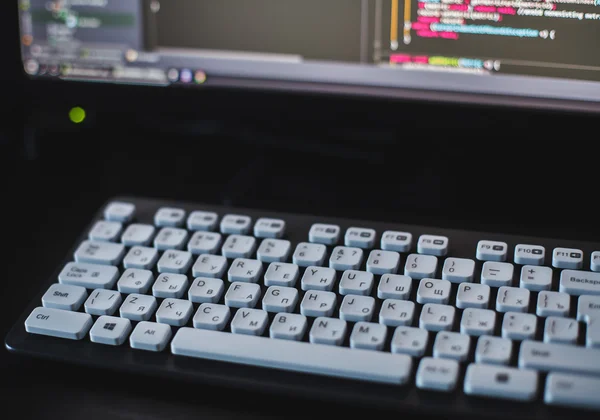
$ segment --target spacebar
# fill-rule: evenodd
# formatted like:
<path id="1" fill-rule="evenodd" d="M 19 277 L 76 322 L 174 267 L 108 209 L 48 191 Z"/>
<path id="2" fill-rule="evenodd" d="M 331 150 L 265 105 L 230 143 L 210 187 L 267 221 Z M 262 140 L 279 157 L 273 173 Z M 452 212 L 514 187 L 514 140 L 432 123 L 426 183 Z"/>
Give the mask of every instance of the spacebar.
<path id="1" fill-rule="evenodd" d="M 180 328 L 171 343 L 171 352 L 177 355 L 294 371 L 393 384 L 405 384 L 409 379 L 412 366 L 412 359 L 406 355 L 367 350 L 355 349 L 261 337 L 190 328 Z"/>

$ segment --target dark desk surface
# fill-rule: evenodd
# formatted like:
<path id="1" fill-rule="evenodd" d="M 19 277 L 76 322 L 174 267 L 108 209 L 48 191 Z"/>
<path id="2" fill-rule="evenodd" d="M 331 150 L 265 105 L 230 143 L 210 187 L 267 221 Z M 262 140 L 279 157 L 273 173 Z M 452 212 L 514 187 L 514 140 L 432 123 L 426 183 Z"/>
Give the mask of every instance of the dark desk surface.
<path id="1" fill-rule="evenodd" d="M 38 289 L 38 285 L 63 257 L 93 212 L 110 197 L 119 194 L 132 194 L 210 202 L 228 201 L 240 205 L 313 213 L 336 214 L 352 217 L 374 218 L 490 230 L 507 230 L 561 237 L 598 237 L 598 226 L 586 230 L 586 220 L 592 220 L 593 210 L 582 204 L 576 210 L 552 193 L 566 186 L 560 180 L 542 179 L 533 190 L 518 177 L 510 178 L 510 164 L 497 176 L 478 177 L 474 167 L 454 168 L 435 153 L 429 160 L 417 161 L 364 153 L 350 154 L 344 162 L 312 151 L 298 151 L 293 156 L 279 149 L 236 144 L 234 149 L 227 139 L 221 139 L 219 149 L 207 154 L 194 145 L 176 140 L 157 144 L 142 141 L 128 148 L 106 137 L 102 148 L 92 147 L 108 133 L 97 133 L 97 138 L 71 136 L 44 139 L 32 160 L 27 160 L 22 149 L 5 147 L 0 155 L 3 200 L 0 206 L 0 219 L 4 222 L 2 274 L 4 286 L 1 306 L 0 332 L 4 338 L 15 319 Z M 195 386 L 110 372 L 102 372 L 10 355 L 3 347 L 0 351 L 2 400 L 16 408 L 18 417 L 78 419 L 194 418 L 208 416 L 262 417 L 266 415 L 315 415 L 328 408 L 344 409 L 336 405 L 257 395 L 252 390 L 242 393 L 206 386 Z M 541 212 L 543 208 L 565 217 L 546 219 Z M 546 162 L 532 162 L 533 167 L 542 170 Z M 354 414 L 373 415 L 372 411 L 352 410 Z M 210 156 L 227 156 L 227 161 L 218 161 Z M 578 185 L 583 192 L 590 186 Z"/>

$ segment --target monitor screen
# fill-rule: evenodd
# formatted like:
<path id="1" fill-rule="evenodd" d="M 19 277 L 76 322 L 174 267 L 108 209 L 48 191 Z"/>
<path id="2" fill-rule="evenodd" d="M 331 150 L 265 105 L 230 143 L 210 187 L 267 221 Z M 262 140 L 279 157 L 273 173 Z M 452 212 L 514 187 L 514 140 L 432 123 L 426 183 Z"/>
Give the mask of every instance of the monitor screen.
<path id="1" fill-rule="evenodd" d="M 21 44 L 25 73 L 37 78 L 167 86 L 285 86 L 300 89 L 352 91 L 353 87 L 365 92 L 451 92 L 477 95 L 565 100 L 600 104 L 600 0 L 170 0 L 19 0 Z"/>

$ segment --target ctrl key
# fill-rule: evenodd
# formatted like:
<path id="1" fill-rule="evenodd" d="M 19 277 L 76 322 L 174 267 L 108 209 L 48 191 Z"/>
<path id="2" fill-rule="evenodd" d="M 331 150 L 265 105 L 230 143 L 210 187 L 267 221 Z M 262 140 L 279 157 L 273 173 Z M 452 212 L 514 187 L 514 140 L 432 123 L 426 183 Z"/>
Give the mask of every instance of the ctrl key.
<path id="1" fill-rule="evenodd" d="M 600 378 L 562 373 L 550 373 L 547 378 L 544 399 L 545 404 L 599 410 L 600 410 L 600 402 L 598 398 L 598 392 L 600 389 Z"/>
<path id="2" fill-rule="evenodd" d="M 80 313 L 57 309 L 38 307 L 34 309 L 25 322 L 25 329 L 29 333 L 69 339 L 76 340 L 80 340 L 85 337 L 92 325 L 92 319 L 91 315 L 84 313 Z"/>

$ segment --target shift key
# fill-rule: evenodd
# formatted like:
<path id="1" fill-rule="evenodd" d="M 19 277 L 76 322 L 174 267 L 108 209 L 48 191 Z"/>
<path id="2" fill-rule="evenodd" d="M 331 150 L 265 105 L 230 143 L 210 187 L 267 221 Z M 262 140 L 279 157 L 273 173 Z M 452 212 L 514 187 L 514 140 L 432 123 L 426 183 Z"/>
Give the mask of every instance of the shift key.
<path id="1" fill-rule="evenodd" d="M 547 372 L 559 372 L 590 375 L 600 375 L 600 350 L 596 349 L 579 347 L 565 344 L 547 343 L 525 340 L 521 345 L 519 355 L 519 367 L 522 369 L 529 369 Z"/>
<path id="2" fill-rule="evenodd" d="M 30 333 L 69 339 L 75 340 L 79 340 L 85 337 L 92 325 L 92 316 L 86 313 L 80 313 L 57 309 L 38 307 L 34 309 L 25 322 L 25 330 Z"/>
<path id="3" fill-rule="evenodd" d="M 99 288 L 108 289 L 112 288 L 116 281 L 119 275 L 119 270 L 113 266 L 94 264 L 69 262 L 63 269 L 59 275 L 59 283 L 80 286 L 90 289 L 95 289 Z"/>

